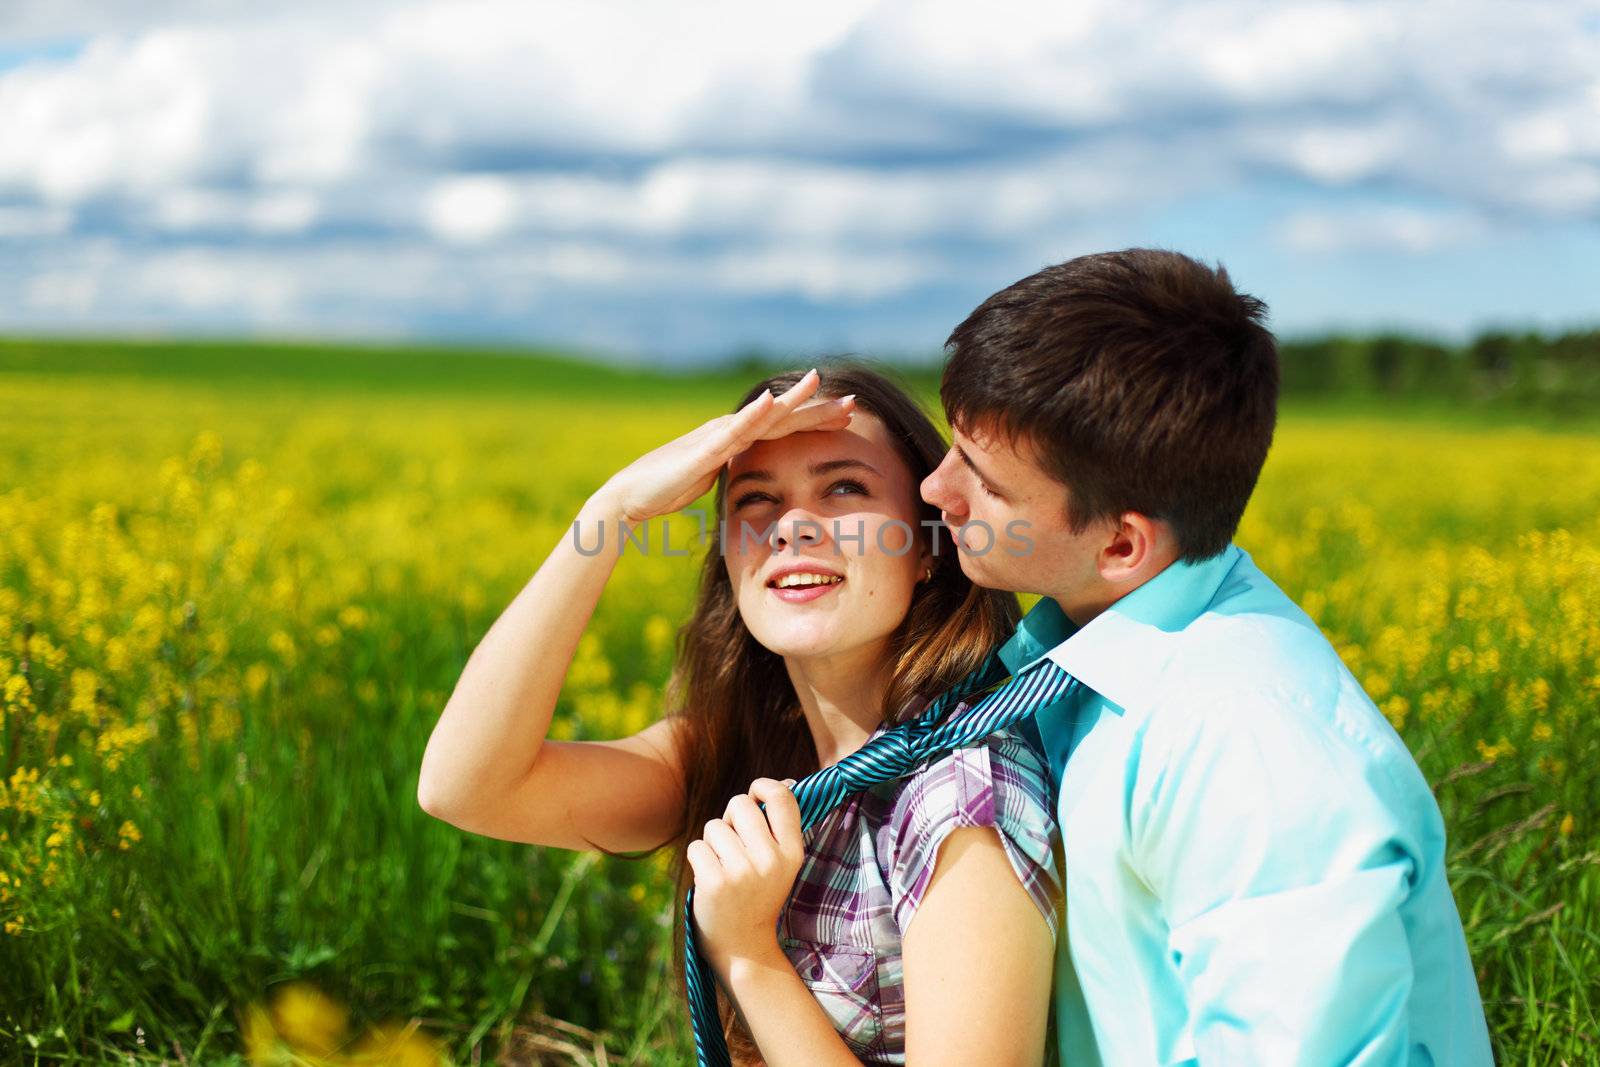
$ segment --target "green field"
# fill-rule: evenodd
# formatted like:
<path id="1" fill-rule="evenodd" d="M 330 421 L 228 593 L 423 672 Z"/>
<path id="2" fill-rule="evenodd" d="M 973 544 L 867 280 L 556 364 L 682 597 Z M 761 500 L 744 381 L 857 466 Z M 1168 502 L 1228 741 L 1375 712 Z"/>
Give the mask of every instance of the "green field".
<path id="1" fill-rule="evenodd" d="M 683 1063 L 689 1054 L 667 953 L 674 904 L 662 861 L 585 857 L 470 837 L 423 814 L 414 797 L 421 750 L 471 648 L 569 525 L 582 498 L 623 463 L 733 404 L 747 377 L 609 370 L 553 356 L 212 345 L 0 344 L 0 1062 L 425 1063 L 506 1055 L 514 1062 Z M 1600 1064 L 1600 731 L 1590 714 L 1600 702 L 1600 437 L 1577 423 L 1375 402 L 1288 403 L 1270 460 L 1237 540 L 1314 616 L 1409 743 L 1437 792 L 1451 831 L 1451 873 L 1502 1064 Z M 606 594 L 565 691 L 555 730 L 566 737 L 614 737 L 652 721 L 695 575 L 694 561 L 628 554 Z"/>

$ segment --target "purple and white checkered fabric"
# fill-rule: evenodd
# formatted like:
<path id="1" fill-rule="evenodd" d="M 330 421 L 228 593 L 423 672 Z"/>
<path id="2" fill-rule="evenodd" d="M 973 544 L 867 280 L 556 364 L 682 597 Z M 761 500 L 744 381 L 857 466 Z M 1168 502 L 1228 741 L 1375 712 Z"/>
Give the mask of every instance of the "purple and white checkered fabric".
<path id="1" fill-rule="evenodd" d="M 1056 934 L 1061 898 L 1060 841 L 1054 825 L 1049 772 L 1040 751 L 1024 734 L 1006 729 L 934 759 L 911 775 L 856 794 L 824 817 L 807 835 L 807 854 L 777 929 L 784 951 L 851 1049 L 864 1063 L 905 1064 L 905 1020 L 901 939 L 927 888 L 940 844 L 953 828 L 994 825 L 1015 873 Z"/>

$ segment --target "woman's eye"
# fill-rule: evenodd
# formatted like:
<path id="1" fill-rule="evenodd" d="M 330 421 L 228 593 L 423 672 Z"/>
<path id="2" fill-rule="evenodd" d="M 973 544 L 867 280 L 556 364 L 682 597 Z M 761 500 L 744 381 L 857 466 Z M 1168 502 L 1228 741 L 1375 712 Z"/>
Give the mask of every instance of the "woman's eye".
<path id="1" fill-rule="evenodd" d="M 858 481 L 850 479 L 844 479 L 830 485 L 825 495 L 835 495 L 841 492 L 859 493 L 865 495 L 870 495 L 864 485 Z M 749 504 L 759 502 L 776 502 L 776 498 L 771 494 L 760 491 L 752 491 L 739 496 L 731 505 L 734 510 L 742 508 Z"/>

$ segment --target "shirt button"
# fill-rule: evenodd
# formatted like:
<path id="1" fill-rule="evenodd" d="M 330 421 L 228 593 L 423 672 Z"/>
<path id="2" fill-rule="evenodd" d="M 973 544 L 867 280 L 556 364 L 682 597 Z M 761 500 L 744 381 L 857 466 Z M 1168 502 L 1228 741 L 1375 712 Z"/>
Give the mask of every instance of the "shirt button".
<path id="1" fill-rule="evenodd" d="M 811 969 L 811 977 L 814 979 L 820 979 L 823 974 L 823 966 L 819 963 L 813 965 Z"/>

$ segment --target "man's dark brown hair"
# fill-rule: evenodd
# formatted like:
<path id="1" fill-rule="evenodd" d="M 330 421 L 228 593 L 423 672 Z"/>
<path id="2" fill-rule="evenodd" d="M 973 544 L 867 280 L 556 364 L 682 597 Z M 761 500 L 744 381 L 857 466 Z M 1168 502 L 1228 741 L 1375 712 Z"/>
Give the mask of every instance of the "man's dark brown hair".
<path id="1" fill-rule="evenodd" d="M 987 299 L 950 334 L 940 396 L 950 423 L 970 435 L 975 429 L 995 435 L 1031 457 L 1068 489 L 1067 521 L 1074 532 L 1132 510 L 1172 524 L 1183 560 L 1196 561 L 1217 555 L 1230 543 L 1267 456 L 1275 425 L 1280 373 L 1275 339 L 1265 326 L 1266 304 L 1236 291 L 1226 271 L 1169 250 L 1134 248 L 1082 256 L 1029 275 Z"/>

